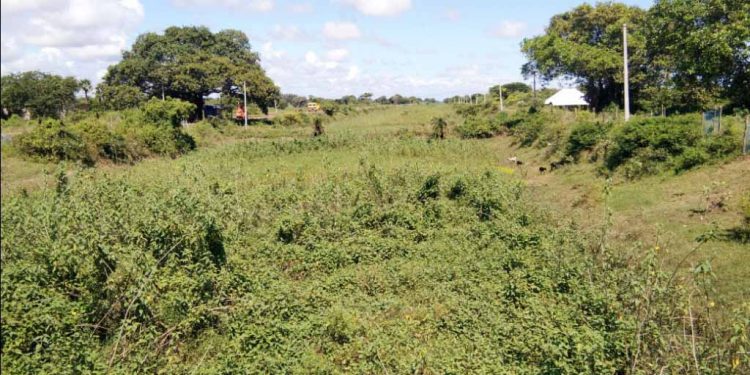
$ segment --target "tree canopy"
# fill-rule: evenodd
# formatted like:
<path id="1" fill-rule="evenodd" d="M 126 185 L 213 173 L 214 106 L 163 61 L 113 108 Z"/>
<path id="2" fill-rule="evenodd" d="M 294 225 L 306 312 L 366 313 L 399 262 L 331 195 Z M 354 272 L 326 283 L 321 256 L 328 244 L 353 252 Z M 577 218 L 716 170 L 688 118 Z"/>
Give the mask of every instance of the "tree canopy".
<path id="1" fill-rule="evenodd" d="M 537 73 L 544 82 L 558 78 L 570 78 L 585 89 L 589 101 L 595 109 L 600 110 L 613 103 L 623 105 L 623 53 L 622 24 L 628 25 L 630 83 L 631 97 L 634 109 L 690 111 L 728 102 L 735 106 L 750 107 L 750 95 L 746 95 L 750 82 L 750 3 L 745 0 L 657 0 L 649 10 L 617 3 L 600 3 L 594 6 L 585 4 L 553 17 L 543 35 L 524 40 L 522 50 L 528 60 L 521 70 L 525 77 Z"/>
<path id="2" fill-rule="evenodd" d="M 34 117 L 47 117 L 58 118 L 66 111 L 74 107 L 76 99 L 75 95 L 81 86 L 74 77 L 66 77 L 34 71 L 2 76 L 1 87 L 1 96 L 3 116 L 15 114 L 21 116 L 27 109 Z"/>
<path id="3" fill-rule="evenodd" d="M 509 95 L 513 93 L 527 93 L 532 91 L 531 87 L 526 84 L 522 82 L 511 82 L 513 83 L 504 84 L 502 85 L 503 89 L 503 98 L 508 98 Z M 492 97 L 498 98 L 499 85 L 495 85 L 489 88 L 489 92 Z"/>
<path id="4" fill-rule="evenodd" d="M 665 96 L 669 89 L 673 95 L 661 99 L 668 105 L 677 106 L 687 111 L 714 104 L 722 98 L 728 99 L 738 106 L 750 108 L 750 96 L 747 91 L 750 86 L 750 2 L 743 0 L 658 0 L 648 13 L 648 22 L 646 26 L 648 55 L 652 81 L 657 87 L 652 90 L 655 94 Z"/>
<path id="5" fill-rule="evenodd" d="M 599 110 L 614 102 L 623 103 L 623 66 L 622 57 L 623 51 L 622 24 L 632 25 L 629 37 L 629 43 L 631 79 L 631 92 L 636 96 L 644 79 L 645 41 L 642 30 L 647 13 L 640 8 L 617 3 L 600 3 L 594 6 L 586 4 L 577 7 L 570 11 L 552 17 L 544 35 L 524 40 L 522 44 L 522 51 L 530 61 L 524 72 L 534 70 L 538 72 L 543 80 L 547 81 L 560 77 L 573 79 L 579 84 L 585 87 L 589 101 L 595 109 Z"/>
<path id="6" fill-rule="evenodd" d="M 235 30 L 224 30 L 213 34 L 207 27 L 170 27 L 165 30 L 164 34 L 146 33 L 139 36 L 130 50 L 124 52 L 122 61 L 114 65 L 110 66 L 99 89 L 102 92 L 133 92 L 129 90 L 110 89 L 114 86 L 123 86 L 136 87 L 147 97 L 168 97 L 178 98 L 195 104 L 198 112 L 202 110 L 205 97 L 212 94 L 220 94 L 241 98 L 243 82 L 247 84 L 248 100 L 255 103 L 265 112 L 275 99 L 279 98 L 279 89 L 267 75 L 260 65 L 258 54 L 252 50 L 248 37 L 243 32 Z"/>

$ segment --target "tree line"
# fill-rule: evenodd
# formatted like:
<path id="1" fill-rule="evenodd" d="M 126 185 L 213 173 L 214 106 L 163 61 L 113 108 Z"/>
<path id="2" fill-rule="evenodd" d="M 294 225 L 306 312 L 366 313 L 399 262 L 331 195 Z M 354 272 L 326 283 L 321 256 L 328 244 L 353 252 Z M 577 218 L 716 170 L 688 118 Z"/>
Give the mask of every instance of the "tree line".
<path id="1" fill-rule="evenodd" d="M 352 95 L 346 95 L 336 99 L 330 99 L 313 96 L 305 96 L 294 94 L 282 94 L 280 100 L 279 105 L 282 109 L 289 106 L 299 108 L 306 106 L 310 102 L 314 102 L 318 103 L 325 102 L 332 102 L 341 105 L 368 104 L 377 104 L 386 105 L 391 104 L 395 105 L 416 104 L 430 104 L 439 102 L 433 98 L 422 98 L 414 96 L 404 96 L 399 94 L 395 94 L 389 97 L 383 95 L 375 98 L 373 93 L 366 92 L 358 96 Z"/>

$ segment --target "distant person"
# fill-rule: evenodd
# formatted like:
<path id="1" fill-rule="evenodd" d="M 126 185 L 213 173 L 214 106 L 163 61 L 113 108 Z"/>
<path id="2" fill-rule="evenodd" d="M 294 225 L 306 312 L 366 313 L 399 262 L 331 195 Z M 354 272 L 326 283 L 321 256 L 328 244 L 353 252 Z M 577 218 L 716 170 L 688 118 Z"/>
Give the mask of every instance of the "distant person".
<path id="1" fill-rule="evenodd" d="M 238 125 L 242 124 L 244 123 L 245 115 L 245 109 L 243 105 L 242 104 L 238 104 L 235 110 L 234 115 L 235 120 Z"/>

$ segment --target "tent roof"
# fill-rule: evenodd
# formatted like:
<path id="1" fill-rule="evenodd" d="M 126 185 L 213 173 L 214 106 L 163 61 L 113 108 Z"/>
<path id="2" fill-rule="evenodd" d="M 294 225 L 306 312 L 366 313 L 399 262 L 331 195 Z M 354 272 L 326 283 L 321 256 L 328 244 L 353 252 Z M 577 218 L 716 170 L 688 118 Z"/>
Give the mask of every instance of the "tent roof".
<path id="1" fill-rule="evenodd" d="M 584 94 L 576 89 L 562 89 L 556 93 L 544 102 L 545 105 L 562 106 L 588 106 L 589 104 L 584 98 Z"/>

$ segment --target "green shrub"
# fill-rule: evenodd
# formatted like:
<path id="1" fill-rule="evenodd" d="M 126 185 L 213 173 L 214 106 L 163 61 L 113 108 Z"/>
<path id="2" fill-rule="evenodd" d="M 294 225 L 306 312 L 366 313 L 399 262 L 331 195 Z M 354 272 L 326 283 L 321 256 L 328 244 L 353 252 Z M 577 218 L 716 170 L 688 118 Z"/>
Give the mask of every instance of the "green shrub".
<path id="1" fill-rule="evenodd" d="M 625 177 L 630 180 L 635 180 L 650 175 L 656 174 L 668 167 L 666 163 L 670 159 L 670 155 L 665 150 L 648 147 L 646 148 L 638 149 L 638 151 L 624 163 L 620 167 Z"/>
<path id="2" fill-rule="evenodd" d="M 612 142 L 613 146 L 608 154 L 605 165 L 612 171 L 626 162 L 637 154 L 639 150 L 650 148 L 661 153 L 662 152 L 670 156 L 677 156 L 687 149 L 696 145 L 701 137 L 700 123 L 692 116 L 676 116 L 672 117 L 662 117 L 632 120 L 619 130 L 614 136 Z"/>
<path id="3" fill-rule="evenodd" d="M 188 119 L 191 114 L 195 112 L 196 108 L 194 104 L 177 99 L 167 98 L 166 100 L 162 100 L 155 98 L 150 99 L 142 105 L 143 117 L 146 122 L 156 125 L 169 126 L 175 128 L 180 126 L 182 121 Z"/>
<path id="4" fill-rule="evenodd" d="M 12 114 L 6 119 L 0 119 L 0 128 L 6 129 L 23 127 L 28 125 L 29 121 L 25 120 L 20 116 L 16 114 Z"/>
<path id="5" fill-rule="evenodd" d="M 93 118 L 88 118 L 70 126 L 70 131 L 77 135 L 85 144 L 90 160 L 107 159 L 114 161 L 126 161 L 130 158 L 124 137 L 111 131 L 106 124 Z"/>
<path id="6" fill-rule="evenodd" d="M 704 137 L 699 144 L 699 147 L 705 151 L 709 155 L 713 158 L 724 158 L 730 156 L 739 154 L 741 150 L 741 142 L 740 137 L 736 136 L 731 130 L 731 128 L 726 128 L 723 134 L 712 136 Z"/>
<path id="7" fill-rule="evenodd" d="M 605 164 L 608 169 L 612 170 L 627 164 L 630 172 L 625 175 L 644 175 L 671 168 L 676 172 L 684 171 L 712 161 L 721 159 L 738 153 L 740 147 L 738 138 L 728 127 L 722 135 L 704 136 L 701 131 L 700 122 L 693 116 L 682 116 L 636 119 L 625 125 L 614 134 L 611 141 L 612 146 L 608 153 Z M 642 172 L 634 173 L 638 165 L 646 166 Z M 644 156 L 650 154 L 657 155 L 648 161 Z M 663 166 L 655 166 L 661 162 Z"/>
<path id="8" fill-rule="evenodd" d="M 581 152 L 593 150 L 593 149 L 599 142 L 605 138 L 612 124 L 595 122 L 583 122 L 575 125 L 572 129 L 565 146 L 565 155 L 577 159 Z"/>
<path id="9" fill-rule="evenodd" d="M 500 127 L 498 123 L 486 117 L 469 117 L 460 125 L 456 127 L 456 130 L 462 138 L 489 138 L 498 134 L 500 130 Z"/>
<path id="10" fill-rule="evenodd" d="M 320 107 L 320 108 L 325 114 L 329 116 L 333 116 L 340 111 L 340 107 L 336 102 L 329 100 L 324 100 L 319 103 Z"/>
<path id="11" fill-rule="evenodd" d="M 135 143 L 134 147 L 142 149 L 138 153 L 144 156 L 150 154 L 165 155 L 175 157 L 180 154 L 193 150 L 196 146 L 195 141 L 191 136 L 185 133 L 179 128 L 166 127 L 161 125 L 149 124 L 143 124 L 129 127 L 128 131 L 128 135 Z"/>
<path id="12" fill-rule="evenodd" d="M 42 123 L 34 126 L 32 130 L 20 135 L 13 140 L 13 146 L 23 154 L 30 157 L 51 161 L 61 161 L 65 160 L 90 162 L 90 159 L 86 149 L 86 145 L 82 139 L 65 126 L 61 121 L 49 119 Z"/>
<path id="13" fill-rule="evenodd" d="M 519 142 L 522 147 L 528 147 L 534 144 L 540 136 L 545 128 L 545 124 L 541 122 L 533 120 L 524 120 L 518 125 L 513 128 L 512 133 Z"/>
<path id="14" fill-rule="evenodd" d="M 430 175 L 424 182 L 417 194 L 417 198 L 420 202 L 424 202 L 431 199 L 437 199 L 440 195 L 440 190 L 439 175 Z"/>
<path id="15" fill-rule="evenodd" d="M 456 106 L 456 113 L 460 115 L 465 118 L 476 117 L 490 117 L 493 113 L 497 112 L 498 109 L 492 101 L 479 104 L 462 104 Z"/>
<path id="16" fill-rule="evenodd" d="M 294 126 L 305 125 L 310 122 L 310 118 L 307 114 L 297 111 L 291 111 L 280 114 L 273 119 L 273 124 L 281 126 Z"/>
<path id="17" fill-rule="evenodd" d="M 683 172 L 705 163 L 711 159 L 708 153 L 702 149 L 697 147 L 692 147 L 687 149 L 681 154 L 675 158 L 674 167 L 674 171 L 677 173 Z"/>
<path id="18" fill-rule="evenodd" d="M 502 121 L 502 125 L 509 130 L 510 134 L 514 136 L 522 147 L 528 147 L 533 145 L 544 133 L 545 129 L 555 122 L 548 113 L 531 111 L 528 113 L 518 113 L 512 117 L 506 118 Z"/>
<path id="19" fill-rule="evenodd" d="M 441 117 L 434 117 L 431 121 L 433 131 L 431 137 L 431 138 L 436 139 L 444 139 L 446 134 L 447 126 L 447 122 Z"/>

